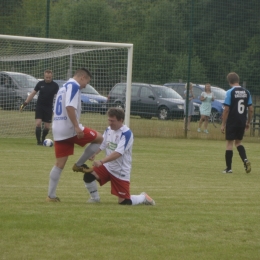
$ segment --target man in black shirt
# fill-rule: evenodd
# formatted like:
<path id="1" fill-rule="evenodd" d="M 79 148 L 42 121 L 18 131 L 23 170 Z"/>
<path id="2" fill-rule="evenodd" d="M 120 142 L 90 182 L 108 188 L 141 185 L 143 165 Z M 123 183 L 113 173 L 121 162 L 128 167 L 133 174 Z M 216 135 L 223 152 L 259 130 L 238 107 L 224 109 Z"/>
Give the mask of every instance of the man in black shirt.
<path id="1" fill-rule="evenodd" d="M 41 145 L 45 139 L 49 131 L 51 122 L 52 122 L 52 117 L 53 111 L 52 111 L 54 99 L 59 89 L 58 84 L 52 80 L 52 70 L 44 70 L 44 80 L 38 82 L 31 94 L 27 98 L 25 102 L 19 107 L 21 112 L 25 106 L 32 100 L 35 95 L 39 92 L 35 112 L 35 116 L 36 128 L 35 132 L 37 141 L 37 145 Z M 42 121 L 44 124 L 44 128 L 42 131 Z"/>
<path id="2" fill-rule="evenodd" d="M 249 173 L 251 170 L 251 164 L 247 158 L 245 149 L 241 142 L 243 138 L 245 130 L 249 129 L 252 117 L 253 111 L 252 103 L 252 99 L 249 91 L 243 88 L 239 84 L 239 76 L 234 72 L 232 72 L 227 75 L 227 80 L 231 88 L 226 93 L 226 97 L 224 103 L 224 108 L 221 129 L 222 133 L 226 133 L 226 151 L 225 155 L 226 163 L 226 168 L 222 173 L 232 173 L 233 144 L 235 145 L 243 162 L 246 173 Z"/>

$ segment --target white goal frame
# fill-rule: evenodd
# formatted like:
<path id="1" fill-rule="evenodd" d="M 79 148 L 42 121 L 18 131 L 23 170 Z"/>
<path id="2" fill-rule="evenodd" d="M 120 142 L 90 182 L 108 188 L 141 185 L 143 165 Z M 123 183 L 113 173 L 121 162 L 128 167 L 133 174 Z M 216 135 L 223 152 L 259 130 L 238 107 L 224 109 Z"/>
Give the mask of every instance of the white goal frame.
<path id="1" fill-rule="evenodd" d="M 91 46 L 105 47 L 118 48 L 127 48 L 128 52 L 127 65 L 127 74 L 126 81 L 127 87 L 126 91 L 125 112 L 125 123 L 129 128 L 130 126 L 130 110 L 131 94 L 132 74 L 133 52 L 133 44 L 124 43 L 102 42 L 87 41 L 67 40 L 61 39 L 43 38 L 31 37 L 6 35 L 0 34 L 0 39 L 10 40 L 21 41 L 34 42 L 49 43 L 66 44 L 70 45 Z"/>

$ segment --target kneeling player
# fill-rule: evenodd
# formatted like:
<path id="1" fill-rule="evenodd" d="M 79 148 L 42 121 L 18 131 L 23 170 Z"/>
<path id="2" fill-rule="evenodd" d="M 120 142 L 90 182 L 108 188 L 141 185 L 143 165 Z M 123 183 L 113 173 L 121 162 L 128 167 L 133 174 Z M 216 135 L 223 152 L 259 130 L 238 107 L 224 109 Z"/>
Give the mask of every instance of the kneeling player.
<path id="1" fill-rule="evenodd" d="M 95 153 L 91 159 L 94 160 L 95 156 L 102 150 L 106 150 L 106 157 L 99 161 L 93 161 L 93 170 L 91 173 L 86 167 L 75 164 L 72 170 L 85 172 L 83 179 L 86 187 L 89 192 L 91 197 L 87 202 L 94 203 L 101 201 L 99 195 L 97 188 L 97 180 L 101 186 L 110 181 L 111 183 L 111 194 L 112 194 L 118 197 L 118 203 L 121 205 L 136 205 L 138 204 L 155 205 L 155 201 L 144 192 L 139 195 L 130 195 L 130 178 L 132 159 L 133 133 L 127 126 L 123 124 L 125 115 L 123 110 L 118 108 L 110 108 L 108 111 L 108 119 L 109 127 L 104 131 L 103 138 L 104 138 L 99 150 Z"/>

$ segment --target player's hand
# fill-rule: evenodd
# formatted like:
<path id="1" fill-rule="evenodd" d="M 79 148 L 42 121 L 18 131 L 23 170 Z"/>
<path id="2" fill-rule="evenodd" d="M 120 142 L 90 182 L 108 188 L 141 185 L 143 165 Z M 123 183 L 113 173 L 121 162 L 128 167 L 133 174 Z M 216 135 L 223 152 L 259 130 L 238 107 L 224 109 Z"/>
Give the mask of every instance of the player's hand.
<path id="1" fill-rule="evenodd" d="M 75 130 L 77 134 L 77 138 L 80 139 L 84 137 L 84 132 L 79 128 L 81 127 L 77 127 L 76 129 L 75 127 Z"/>
<path id="2" fill-rule="evenodd" d="M 26 102 L 24 102 L 20 107 L 20 112 L 22 112 L 25 107 L 26 107 L 28 103 Z"/>
<path id="3" fill-rule="evenodd" d="M 225 126 L 221 125 L 221 131 L 224 135 L 225 131 Z"/>
<path id="4" fill-rule="evenodd" d="M 250 128 L 250 124 L 248 123 L 246 123 L 246 124 L 245 130 L 248 130 Z"/>
<path id="5" fill-rule="evenodd" d="M 103 165 L 102 161 L 94 161 L 93 164 L 93 166 L 98 167 L 102 166 Z"/>

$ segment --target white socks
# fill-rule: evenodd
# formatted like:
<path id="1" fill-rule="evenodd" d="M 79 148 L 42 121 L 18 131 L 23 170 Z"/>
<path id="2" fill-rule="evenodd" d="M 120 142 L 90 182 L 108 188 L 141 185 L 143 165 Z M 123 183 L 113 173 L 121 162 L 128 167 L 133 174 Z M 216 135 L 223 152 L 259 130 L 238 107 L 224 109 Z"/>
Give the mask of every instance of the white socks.
<path id="1" fill-rule="evenodd" d="M 96 180 L 95 180 L 90 183 L 86 183 L 85 181 L 85 186 L 89 192 L 91 197 L 92 198 L 96 200 L 99 200 L 100 199 L 99 194 L 97 188 L 97 184 Z"/>
<path id="2" fill-rule="evenodd" d="M 141 204 L 145 201 L 145 195 L 141 194 L 139 195 L 131 195 L 130 199 L 132 200 L 132 205 L 136 205 Z"/>
<path id="3" fill-rule="evenodd" d="M 51 198 L 56 198 L 56 190 L 60 177 L 62 171 L 63 170 L 59 168 L 55 166 L 54 166 L 51 171 L 50 174 L 49 181 L 49 185 L 48 196 Z"/>
<path id="4" fill-rule="evenodd" d="M 77 166 L 81 166 L 83 164 L 91 157 L 92 157 L 95 152 L 99 150 L 100 144 L 92 143 L 88 145 L 81 156 L 76 163 Z"/>

